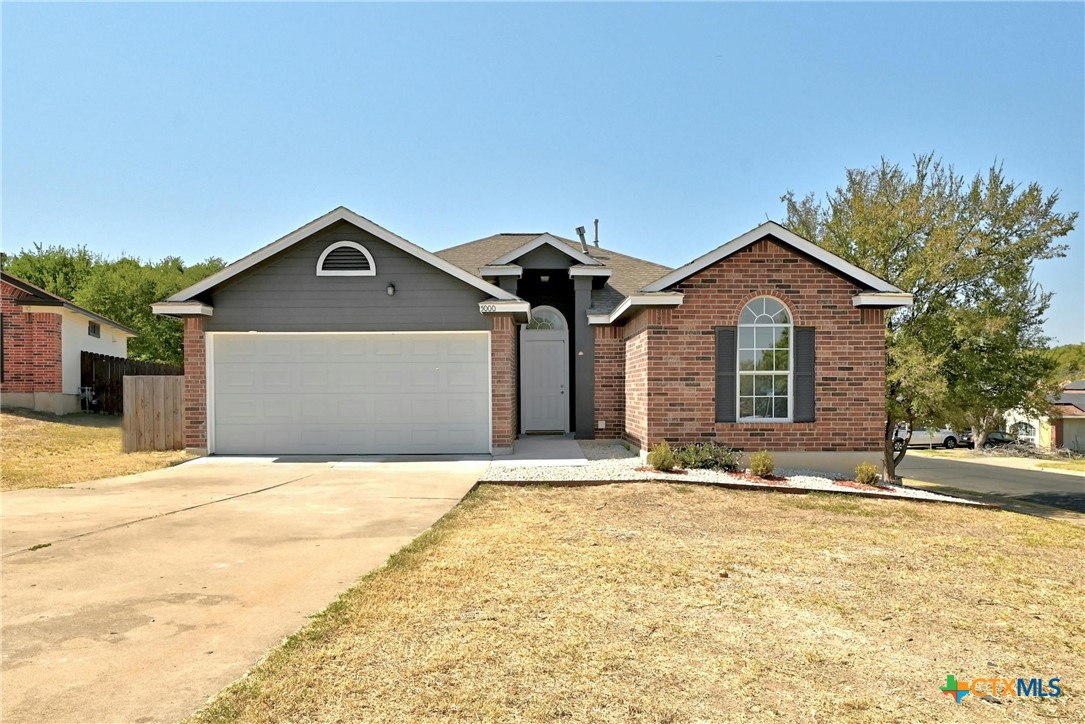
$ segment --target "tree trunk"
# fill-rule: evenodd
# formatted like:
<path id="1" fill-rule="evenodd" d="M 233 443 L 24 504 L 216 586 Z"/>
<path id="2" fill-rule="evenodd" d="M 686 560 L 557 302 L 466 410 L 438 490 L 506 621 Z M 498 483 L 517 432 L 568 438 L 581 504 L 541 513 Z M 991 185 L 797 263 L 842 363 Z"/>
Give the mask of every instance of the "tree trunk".
<path id="1" fill-rule="evenodd" d="M 982 450 L 986 442 L 988 434 L 988 431 L 981 427 L 977 427 L 974 436 L 974 451 Z"/>
<path id="2" fill-rule="evenodd" d="M 894 484 L 899 483 L 900 479 L 896 473 L 896 467 L 904 458 L 906 454 L 911 435 L 911 425 L 909 425 L 907 436 L 904 440 L 904 444 L 899 452 L 894 451 L 894 443 L 898 422 L 889 418 L 886 423 L 886 431 L 884 443 L 883 472 L 882 478 L 885 482 Z"/>

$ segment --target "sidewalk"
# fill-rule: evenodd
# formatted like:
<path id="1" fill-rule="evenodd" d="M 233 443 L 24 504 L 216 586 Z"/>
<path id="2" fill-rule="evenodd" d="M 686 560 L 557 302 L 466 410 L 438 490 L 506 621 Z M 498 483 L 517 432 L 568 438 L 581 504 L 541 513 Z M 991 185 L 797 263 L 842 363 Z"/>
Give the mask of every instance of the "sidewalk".
<path id="1" fill-rule="evenodd" d="M 1085 479 L 1085 468 L 1081 471 L 1061 470 L 1039 466 L 1043 463 L 1056 462 L 1051 460 L 1029 458 L 986 456 L 976 456 L 969 451 L 947 454 L 949 451 L 914 449 L 910 449 L 907 454 L 932 459 L 940 459 L 952 461 L 996 466 L 1047 473 L 1076 476 Z M 1081 461 L 1084 467 L 1085 461 Z"/>

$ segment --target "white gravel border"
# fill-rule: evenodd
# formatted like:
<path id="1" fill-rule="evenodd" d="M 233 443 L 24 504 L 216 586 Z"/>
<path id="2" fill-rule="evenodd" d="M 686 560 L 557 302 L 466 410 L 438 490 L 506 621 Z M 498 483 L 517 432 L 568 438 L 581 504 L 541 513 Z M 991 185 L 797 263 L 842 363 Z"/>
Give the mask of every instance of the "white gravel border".
<path id="1" fill-rule="evenodd" d="M 551 483 L 649 481 L 713 484 L 725 487 L 754 488 L 832 492 L 863 496 L 924 500 L 987 507 L 985 504 L 917 489 L 898 486 L 887 486 L 874 490 L 861 490 L 836 483 L 843 477 L 811 470 L 781 469 L 775 473 L 787 478 L 787 482 L 779 485 L 763 483 L 715 470 L 690 470 L 683 474 L 668 474 L 652 470 L 642 471 L 635 469 L 646 465 L 640 458 L 619 442 L 592 441 L 580 444 L 589 465 L 571 466 L 507 466 L 491 463 L 479 482 L 528 482 Z"/>

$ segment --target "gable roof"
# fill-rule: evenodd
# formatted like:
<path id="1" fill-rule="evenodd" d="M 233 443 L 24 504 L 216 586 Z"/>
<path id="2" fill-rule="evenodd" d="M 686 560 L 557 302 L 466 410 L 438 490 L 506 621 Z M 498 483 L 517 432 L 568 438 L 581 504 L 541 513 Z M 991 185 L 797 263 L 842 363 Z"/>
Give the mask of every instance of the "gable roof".
<path id="1" fill-rule="evenodd" d="M 0 270 L 0 279 L 23 292 L 27 296 L 16 299 L 14 303 L 28 307 L 60 307 L 82 315 L 93 321 L 106 325 L 129 337 L 138 337 L 137 332 L 108 318 L 74 304 L 68 300 L 47 291 L 5 271 Z"/>
<path id="2" fill-rule="evenodd" d="M 492 261 L 489 265 L 494 266 L 509 264 L 524 255 L 542 246 L 547 245 L 567 255 L 579 263 L 592 266 L 601 264 L 580 247 L 574 249 L 572 245 L 565 243 L 560 239 L 548 233 L 543 233 L 531 241 L 506 253 Z"/>
<path id="3" fill-rule="evenodd" d="M 340 206 L 290 233 L 233 263 L 195 284 L 169 297 L 166 302 L 185 302 L 221 284 L 333 224 L 342 221 L 348 222 L 385 242 L 490 295 L 497 300 L 519 300 L 516 296 L 483 280 L 475 274 L 465 273 L 463 269 L 443 259 L 344 207 Z"/>
<path id="4" fill-rule="evenodd" d="M 604 247 L 589 246 L 589 255 L 594 262 L 613 271 L 603 286 L 592 291 L 591 314 L 609 313 L 626 299 L 666 272 L 671 271 L 669 267 L 620 253 Z M 481 267 L 494 265 L 496 261 L 530 245 L 533 241 L 544 235 L 579 254 L 583 254 L 579 242 L 551 234 L 527 233 L 501 233 L 438 251 L 437 255 L 470 273 L 478 275 Z"/>
<path id="5" fill-rule="evenodd" d="M 643 289 L 647 292 L 662 291 L 675 284 L 760 240 L 769 235 L 805 255 L 815 259 L 873 291 L 899 295 L 906 293 L 882 279 L 861 269 L 840 257 L 797 235 L 775 222 L 769 221 L 695 259 L 691 262 L 654 281 Z"/>

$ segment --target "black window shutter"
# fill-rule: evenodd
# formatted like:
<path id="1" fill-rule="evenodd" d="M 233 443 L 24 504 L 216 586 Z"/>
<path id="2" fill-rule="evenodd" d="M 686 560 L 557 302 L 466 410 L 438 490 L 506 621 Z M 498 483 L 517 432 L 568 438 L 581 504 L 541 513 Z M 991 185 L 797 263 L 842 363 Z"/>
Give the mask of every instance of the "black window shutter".
<path id="1" fill-rule="evenodd" d="M 805 328 L 795 327 L 794 332 L 794 368 L 793 421 L 798 422 L 815 422 L 815 330 L 811 328 Z"/>
<path id="2" fill-rule="evenodd" d="M 736 422 L 736 359 L 737 327 L 718 327 L 716 331 L 716 422 Z"/>

